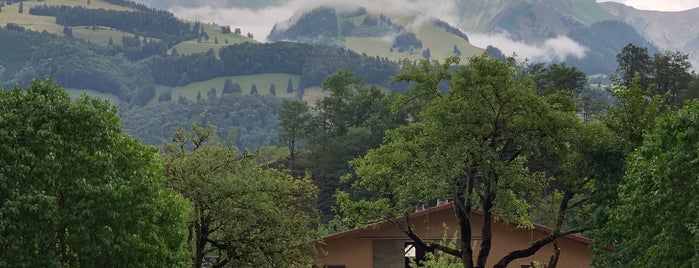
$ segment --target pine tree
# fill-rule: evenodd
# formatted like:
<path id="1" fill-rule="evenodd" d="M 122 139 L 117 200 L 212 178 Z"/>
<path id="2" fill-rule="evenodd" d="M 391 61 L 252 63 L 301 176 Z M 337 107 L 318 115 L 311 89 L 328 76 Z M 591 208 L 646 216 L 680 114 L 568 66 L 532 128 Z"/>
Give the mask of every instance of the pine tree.
<path id="1" fill-rule="evenodd" d="M 293 84 L 291 78 L 288 79 L 287 88 L 287 93 L 292 93 L 294 89 L 293 86 Z"/>
<path id="2" fill-rule="evenodd" d="M 272 83 L 270 86 L 269 91 L 272 96 L 276 96 L 276 88 L 275 84 Z"/>
<path id="3" fill-rule="evenodd" d="M 251 87 L 250 94 L 253 95 L 258 95 L 258 91 L 256 85 L 253 83 Z"/>
<path id="4" fill-rule="evenodd" d="M 234 92 L 234 85 L 231 79 L 230 78 L 226 78 L 224 82 L 223 91 L 222 90 L 222 95 L 225 94 L 230 94 Z"/>
<path id="5" fill-rule="evenodd" d="M 18 9 L 18 13 L 21 13 L 19 14 L 23 13 L 23 2 L 20 2 Z"/>

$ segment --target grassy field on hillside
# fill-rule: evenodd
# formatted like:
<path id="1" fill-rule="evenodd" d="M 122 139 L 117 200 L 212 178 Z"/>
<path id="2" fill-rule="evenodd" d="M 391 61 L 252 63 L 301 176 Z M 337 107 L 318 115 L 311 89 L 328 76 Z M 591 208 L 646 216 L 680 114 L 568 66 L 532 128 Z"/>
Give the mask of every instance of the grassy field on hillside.
<path id="1" fill-rule="evenodd" d="M 449 56 L 454 56 L 453 48 L 455 44 L 461 52 L 461 58 L 467 58 L 476 55 L 483 54 L 484 50 L 473 45 L 453 34 L 449 33 L 445 30 L 430 23 L 425 23 L 420 28 L 416 35 L 422 42 L 424 48 L 429 48 L 432 59 L 437 59 L 441 60 Z"/>
<path id="2" fill-rule="evenodd" d="M 415 33 L 418 39 L 422 41 L 423 45 L 423 49 L 416 49 L 411 52 L 398 52 L 397 50 L 391 51 L 392 41 L 391 37 L 345 37 L 345 44 L 346 47 L 358 53 L 364 53 L 369 56 L 381 55 L 395 61 L 406 59 L 414 60 L 423 58 L 422 52 L 427 48 L 430 48 L 431 59 L 438 59 L 440 61 L 449 56 L 454 56 L 453 47 L 455 45 L 460 49 L 462 58 L 467 58 L 474 55 L 480 55 L 484 50 L 474 46 L 462 39 L 454 35 L 447 32 L 443 29 L 435 26 L 429 23 L 424 23 Z"/>
<path id="3" fill-rule="evenodd" d="M 98 92 L 93 90 L 89 90 L 69 88 L 65 89 L 71 100 L 75 100 L 80 99 L 81 95 L 86 94 L 90 97 L 93 98 L 110 100 L 108 101 L 113 105 L 118 105 L 119 103 L 119 99 L 116 95 L 105 93 Z"/>
<path id="4" fill-rule="evenodd" d="M 91 26 L 81 26 L 72 28 L 73 38 L 88 40 L 93 43 L 104 45 L 109 45 L 109 39 L 112 38 L 114 45 L 121 45 L 121 41 L 123 36 L 133 37 L 133 34 L 121 31 L 113 28 L 97 26 L 94 31 Z M 159 41 L 160 39 L 153 38 L 152 41 Z"/>
<path id="5" fill-rule="evenodd" d="M 98 9 L 99 8 L 117 10 L 132 10 L 131 8 L 119 6 L 98 0 L 90 0 L 91 4 L 87 6 L 87 0 L 47 0 L 43 1 L 31 0 L 26 0 L 23 5 L 23 13 L 18 13 L 19 3 L 15 3 L 10 5 L 5 5 L 0 13 L 0 26 L 3 26 L 10 22 L 18 24 L 26 28 L 36 31 L 45 31 L 61 35 L 63 31 L 63 26 L 59 25 L 55 22 L 55 17 L 45 16 L 36 16 L 29 14 L 29 8 L 38 5 L 56 5 L 77 6 L 81 6 Z"/>
<path id="6" fill-rule="evenodd" d="M 24 13 L 18 13 L 19 4 L 15 3 L 10 5 L 5 5 L 0 12 L 0 26 L 4 26 L 8 23 L 14 23 L 22 26 L 28 29 L 40 32 L 45 31 L 63 36 L 63 26 L 56 23 L 56 18 L 49 16 L 36 16 L 29 14 L 29 8 L 38 5 L 53 5 L 82 6 L 88 8 L 129 11 L 134 9 L 111 4 L 100 0 L 90 0 L 90 4 L 87 6 L 87 0 L 48 0 L 42 1 L 32 0 L 24 1 Z M 202 43 L 197 43 L 195 39 L 183 42 L 175 46 L 180 54 L 190 54 L 200 52 L 205 52 L 210 49 L 217 50 L 226 45 L 247 42 L 256 42 L 244 35 L 238 35 L 234 33 L 222 34 L 220 26 L 209 24 L 203 24 L 205 30 L 209 36 L 209 40 L 202 39 Z M 132 34 L 107 27 L 99 26 L 93 31 L 91 26 L 78 26 L 72 27 L 74 38 L 83 39 L 98 44 L 107 45 L 110 37 L 115 44 L 120 44 L 122 36 L 132 36 Z M 214 42 L 218 39 L 218 43 Z"/>
<path id="7" fill-rule="evenodd" d="M 246 36 L 244 32 L 242 35 L 235 34 L 234 32 L 226 34 L 222 33 L 220 26 L 209 24 L 203 24 L 205 32 L 209 35 L 209 41 L 202 38 L 201 43 L 198 43 L 196 39 L 185 41 L 178 44 L 174 47 L 178 52 L 180 54 L 189 55 L 189 54 L 205 52 L 213 48 L 217 53 L 220 48 L 228 45 L 246 42 L 256 42 L 256 41 Z M 236 29 L 230 29 L 233 31 Z"/>
<path id="8" fill-rule="evenodd" d="M 288 80 L 290 77 L 295 90 L 298 90 L 299 80 L 299 76 L 281 73 L 262 74 L 237 76 L 219 77 L 205 81 L 192 83 L 185 86 L 171 87 L 160 85 L 156 85 L 156 93 L 154 98 L 150 103 L 158 102 L 158 97 L 164 92 L 171 91 L 171 101 L 177 101 L 179 96 L 183 96 L 190 101 L 195 101 L 198 93 L 200 94 L 202 99 L 207 98 L 207 93 L 211 88 L 215 88 L 217 96 L 221 96 L 225 79 L 229 78 L 234 82 L 240 85 L 244 94 L 249 94 L 252 84 L 255 84 L 260 95 L 266 95 L 271 93 L 269 91 L 271 84 L 274 84 L 276 89 L 276 95 L 280 97 L 295 97 L 297 93 L 287 93 L 286 91 Z"/>

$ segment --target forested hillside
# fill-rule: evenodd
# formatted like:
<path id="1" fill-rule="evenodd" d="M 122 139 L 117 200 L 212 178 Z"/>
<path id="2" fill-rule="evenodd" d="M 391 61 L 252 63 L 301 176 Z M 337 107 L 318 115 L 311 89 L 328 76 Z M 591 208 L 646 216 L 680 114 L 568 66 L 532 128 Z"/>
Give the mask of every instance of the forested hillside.
<path id="1" fill-rule="evenodd" d="M 184 21 L 175 17 L 169 12 L 156 10 L 128 1 L 95 1 L 89 5 L 56 5 L 27 1 L 27 10 L 17 21 L 0 27 L 0 49 L 5 52 L 0 55 L 0 87 L 27 86 L 34 79 L 49 76 L 69 90 L 99 94 L 118 100 L 122 115 L 131 115 L 123 122 L 128 126 L 140 126 L 133 134 L 153 145 L 160 145 L 175 128 L 163 128 L 149 123 L 141 116 L 135 116 L 139 112 L 147 113 L 151 110 L 163 111 L 157 105 L 180 105 L 197 112 L 217 110 L 219 106 L 233 114 L 241 113 L 245 108 L 218 101 L 205 104 L 198 102 L 203 99 L 211 101 L 228 93 L 236 93 L 225 98 L 235 102 L 252 92 L 250 87 L 233 92 L 222 83 L 205 88 L 194 88 L 189 85 L 223 77 L 254 76 L 260 81 L 249 81 L 254 84 L 269 86 L 254 90 L 263 95 L 276 95 L 303 99 L 306 88 L 318 88 L 327 76 L 340 69 L 350 70 L 366 81 L 387 88 L 402 89 L 390 84 L 390 77 L 398 72 L 398 64 L 385 58 L 361 55 L 346 49 L 331 46 L 284 42 L 260 44 L 227 27 L 212 27 L 199 22 Z M 239 148 L 257 148 L 261 145 L 276 145 L 276 122 L 273 118 L 277 109 L 262 110 L 262 116 L 272 118 L 259 126 L 244 128 L 237 132 Z M 27 21 L 39 17 L 52 18 L 64 31 L 56 33 L 47 31 L 38 32 L 24 26 L 34 27 Z M 292 84 L 276 82 L 279 89 L 270 89 L 271 83 L 265 74 L 287 74 L 296 81 Z M 233 129 L 248 124 L 261 124 L 254 119 L 242 117 L 229 127 Z M 194 92 L 179 92 L 172 98 L 172 92 L 156 89 L 165 87 L 184 87 Z M 192 118 L 182 114 L 187 108 L 167 111 L 175 118 Z M 123 9 L 105 9 L 106 4 L 120 4 Z M 11 10 L 6 8 L 0 11 L 0 19 Z M 77 36 L 84 30 L 88 34 L 86 39 Z M 188 119 L 174 125 L 183 126 L 189 123 Z M 215 119 L 221 125 L 229 125 L 225 120 Z M 110 30 L 122 35 L 106 35 Z M 248 42 L 238 42 L 246 37 Z M 309 93 L 317 95 L 317 89 Z M 260 103 L 269 103 L 261 98 Z M 142 129 L 149 125 L 153 129 Z"/>

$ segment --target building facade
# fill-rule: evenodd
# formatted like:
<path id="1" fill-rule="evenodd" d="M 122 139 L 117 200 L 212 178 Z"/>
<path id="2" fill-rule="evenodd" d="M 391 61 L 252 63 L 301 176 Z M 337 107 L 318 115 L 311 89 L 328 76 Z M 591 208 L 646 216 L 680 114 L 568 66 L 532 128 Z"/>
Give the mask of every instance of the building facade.
<path id="1" fill-rule="evenodd" d="M 425 254 L 413 246 L 413 241 L 407 237 L 393 221 L 388 221 L 364 228 L 352 230 L 327 236 L 320 247 L 321 253 L 320 266 L 331 268 L 367 268 L 371 267 L 384 268 L 405 268 L 411 258 L 421 259 Z M 441 240 L 458 237 L 458 227 L 452 205 L 448 203 L 416 212 L 409 216 L 410 222 L 417 234 L 426 241 Z M 493 222 L 492 227 L 492 245 L 487 266 L 491 266 L 511 251 L 528 247 L 532 242 L 549 234 L 552 229 L 537 225 L 532 229 L 521 229 L 512 224 L 506 224 L 502 222 Z M 558 239 L 560 253 L 557 267 L 574 268 L 582 268 L 591 267 L 589 263 L 592 257 L 591 241 L 583 237 L 571 235 Z M 549 244 L 541 249 L 533 256 L 513 261 L 508 267 L 516 268 L 527 267 L 534 261 L 544 264 L 548 263 L 554 251 L 553 245 Z M 477 212 L 471 214 L 471 221 L 473 238 L 470 244 L 474 250 L 474 260 L 480 246 L 480 237 L 482 221 L 482 216 Z M 397 221 L 405 223 L 405 219 Z"/>

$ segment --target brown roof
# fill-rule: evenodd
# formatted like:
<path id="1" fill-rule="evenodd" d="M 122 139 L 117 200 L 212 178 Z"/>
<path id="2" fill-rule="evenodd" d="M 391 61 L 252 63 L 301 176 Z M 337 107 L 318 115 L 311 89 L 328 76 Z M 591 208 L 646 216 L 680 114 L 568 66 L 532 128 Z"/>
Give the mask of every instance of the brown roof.
<path id="1" fill-rule="evenodd" d="M 385 227 L 393 223 L 389 220 L 382 222 L 373 224 L 366 227 L 358 228 L 346 231 L 329 235 L 323 238 L 324 241 L 334 240 L 360 233 L 367 230 Z M 422 217 L 432 213 L 440 212 L 449 209 L 453 209 L 453 203 L 449 203 L 432 207 L 410 214 L 408 218 L 412 219 Z M 589 245 L 592 244 L 592 240 L 583 236 L 575 235 L 568 235 L 562 238 Z M 549 234 L 553 229 L 542 225 L 534 224 L 533 230 L 540 233 Z M 481 210 L 474 210 L 471 214 L 482 216 L 483 214 Z M 399 220 L 404 218 L 402 216 Z"/>

